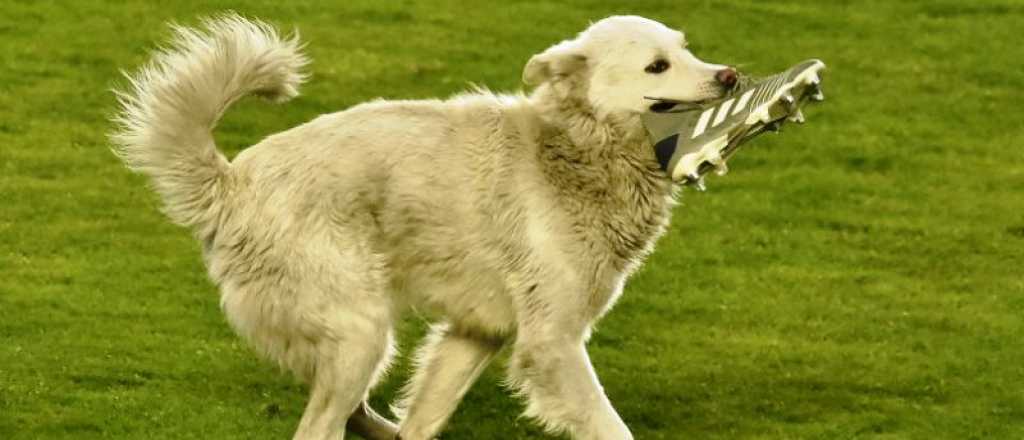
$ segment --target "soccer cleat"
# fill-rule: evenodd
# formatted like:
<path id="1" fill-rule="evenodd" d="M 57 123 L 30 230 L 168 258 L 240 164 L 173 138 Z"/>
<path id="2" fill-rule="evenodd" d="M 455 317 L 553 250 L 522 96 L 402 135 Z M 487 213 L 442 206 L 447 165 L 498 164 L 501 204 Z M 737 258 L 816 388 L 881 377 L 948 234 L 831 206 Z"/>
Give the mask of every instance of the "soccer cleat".
<path id="1" fill-rule="evenodd" d="M 726 162 L 741 144 L 766 131 L 778 132 L 785 121 L 803 123 L 805 119 L 801 107 L 809 101 L 821 101 L 825 98 L 821 91 L 819 72 L 826 67 L 820 60 L 807 60 L 781 73 L 738 87 L 726 97 L 704 106 L 664 99 L 648 98 L 657 101 L 650 112 L 643 115 L 644 123 L 654 144 L 655 154 L 661 166 L 673 180 L 703 188 L 703 176 L 713 168 L 723 175 L 727 169 Z"/>

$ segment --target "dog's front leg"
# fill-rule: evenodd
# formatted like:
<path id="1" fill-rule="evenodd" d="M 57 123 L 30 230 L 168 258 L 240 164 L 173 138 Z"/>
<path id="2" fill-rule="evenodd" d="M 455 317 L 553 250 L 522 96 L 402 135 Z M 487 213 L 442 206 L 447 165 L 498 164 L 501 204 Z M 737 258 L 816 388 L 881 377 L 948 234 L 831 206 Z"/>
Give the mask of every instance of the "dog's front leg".
<path id="1" fill-rule="evenodd" d="M 575 440 L 632 440 L 632 435 L 605 395 L 591 364 L 584 343 L 584 328 L 573 329 L 568 319 L 564 322 L 548 318 L 527 326 L 521 326 L 510 365 L 510 377 L 528 399 L 527 416 L 535 418 L 551 431 L 568 432 Z"/>

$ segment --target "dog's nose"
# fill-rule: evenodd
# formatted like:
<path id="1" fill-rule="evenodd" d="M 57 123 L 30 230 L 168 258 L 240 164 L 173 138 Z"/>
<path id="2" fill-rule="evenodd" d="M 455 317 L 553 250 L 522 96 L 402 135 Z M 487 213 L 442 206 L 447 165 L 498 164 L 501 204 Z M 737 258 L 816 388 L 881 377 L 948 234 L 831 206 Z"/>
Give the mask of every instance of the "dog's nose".
<path id="1" fill-rule="evenodd" d="M 715 75 L 716 80 L 722 85 L 730 89 L 736 86 L 738 79 L 738 74 L 736 70 L 732 67 L 728 67 L 718 71 Z"/>

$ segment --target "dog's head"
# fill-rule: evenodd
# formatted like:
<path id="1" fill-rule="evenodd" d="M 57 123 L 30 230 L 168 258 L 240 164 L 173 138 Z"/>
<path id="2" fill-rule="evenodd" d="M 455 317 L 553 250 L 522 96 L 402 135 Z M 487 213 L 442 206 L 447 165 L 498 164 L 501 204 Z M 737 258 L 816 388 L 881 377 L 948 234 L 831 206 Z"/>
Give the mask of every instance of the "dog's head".
<path id="1" fill-rule="evenodd" d="M 700 60 L 689 51 L 683 34 L 655 21 L 635 16 L 614 16 L 596 22 L 572 40 L 564 41 L 531 58 L 524 69 L 523 80 L 527 85 L 540 86 L 547 84 L 563 99 L 573 94 L 585 99 L 598 115 L 644 112 L 659 104 L 654 98 L 696 103 L 721 97 L 737 82 L 736 70 L 723 65 L 710 64 Z"/>

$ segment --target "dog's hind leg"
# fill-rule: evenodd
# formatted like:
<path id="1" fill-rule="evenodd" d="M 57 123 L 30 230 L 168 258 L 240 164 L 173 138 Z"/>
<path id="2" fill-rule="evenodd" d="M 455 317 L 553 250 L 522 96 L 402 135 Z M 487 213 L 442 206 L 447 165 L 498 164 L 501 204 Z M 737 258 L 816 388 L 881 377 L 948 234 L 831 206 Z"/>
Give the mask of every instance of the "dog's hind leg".
<path id="1" fill-rule="evenodd" d="M 312 361 L 308 379 L 310 398 L 295 435 L 296 440 L 342 439 L 346 423 L 357 411 L 385 369 L 394 352 L 393 317 L 394 311 L 388 291 L 385 272 L 379 258 L 353 238 L 347 243 L 324 247 L 323 258 L 306 266 L 302 299 L 293 311 L 300 319 L 287 325 L 306 338 L 304 349 Z M 298 340 L 293 347 L 305 341 Z M 293 259 L 292 264 L 298 266 L 298 262 Z"/>
<path id="2" fill-rule="evenodd" d="M 310 397 L 294 438 L 303 440 L 338 439 L 351 415 L 357 412 L 390 355 L 392 344 L 392 336 L 389 322 L 376 322 L 365 316 L 355 317 L 350 311 L 344 319 L 350 321 L 358 321 L 352 325 L 337 326 L 336 338 L 322 340 L 317 347 L 317 357 L 313 375 L 310 381 Z"/>
<path id="3" fill-rule="evenodd" d="M 416 371 L 404 389 L 404 397 L 396 406 L 396 413 L 403 414 L 399 435 L 402 440 L 431 440 L 441 431 L 462 398 L 502 345 L 501 341 L 467 335 L 443 324 L 434 326 L 416 354 Z"/>
<path id="4" fill-rule="evenodd" d="M 389 354 L 392 336 L 389 326 L 384 323 L 372 324 L 366 319 L 358 326 L 347 326 L 337 339 L 322 341 L 319 345 L 315 369 L 310 385 L 310 397 L 294 438 L 303 440 L 338 439 L 344 430 L 342 426 L 359 408 Z"/>
<path id="5" fill-rule="evenodd" d="M 398 433 L 398 427 L 393 423 L 377 413 L 369 406 L 368 402 L 364 401 L 349 418 L 346 427 L 347 430 L 358 435 L 364 439 L 369 440 L 396 440 Z"/>
<path id="6" fill-rule="evenodd" d="M 258 286 L 251 282 L 248 290 L 228 287 L 221 304 L 235 329 L 267 356 L 293 372 L 309 386 L 310 398 L 293 438 L 302 440 L 339 439 L 343 434 L 345 423 L 355 412 L 385 368 L 393 352 L 392 307 L 383 290 L 360 280 L 366 276 L 357 272 L 348 276 L 335 276 L 328 280 L 288 283 L 295 278 L 281 277 L 262 277 Z"/>

